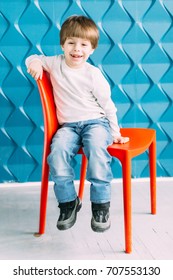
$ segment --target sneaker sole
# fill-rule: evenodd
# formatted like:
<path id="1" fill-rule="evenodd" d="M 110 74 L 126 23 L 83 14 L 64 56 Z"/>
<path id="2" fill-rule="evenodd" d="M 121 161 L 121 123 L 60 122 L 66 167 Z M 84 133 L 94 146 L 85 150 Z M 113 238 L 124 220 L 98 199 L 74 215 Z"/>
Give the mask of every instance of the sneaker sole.
<path id="1" fill-rule="evenodd" d="M 60 230 L 66 230 L 70 228 L 75 224 L 77 216 L 77 212 L 79 212 L 82 206 L 82 202 L 81 204 L 80 200 L 78 200 L 74 209 L 71 216 L 68 220 L 64 221 L 57 222 L 57 228 Z"/>
<path id="2" fill-rule="evenodd" d="M 107 231 L 107 230 L 110 228 L 111 224 L 109 220 L 107 223 L 100 223 L 96 222 L 92 217 L 91 222 L 91 227 L 94 232 L 101 232 L 99 233 Z"/>

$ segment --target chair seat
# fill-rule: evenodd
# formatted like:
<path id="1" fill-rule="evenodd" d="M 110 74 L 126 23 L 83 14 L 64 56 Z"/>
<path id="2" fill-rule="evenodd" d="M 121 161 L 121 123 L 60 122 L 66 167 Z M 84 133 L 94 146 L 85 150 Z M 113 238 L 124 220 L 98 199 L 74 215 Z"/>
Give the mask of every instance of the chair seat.
<path id="1" fill-rule="evenodd" d="M 143 152 L 148 149 L 148 147 L 153 140 L 153 138 L 155 135 L 155 130 L 146 128 L 121 128 L 120 131 L 121 131 L 121 135 L 125 137 L 128 136 L 130 139 L 130 141 L 124 144 L 118 144 L 114 143 L 108 147 L 108 150 L 111 156 L 117 156 L 119 159 L 118 155 L 126 152 L 130 153 L 131 158 Z M 83 153 L 82 146 L 78 152 L 78 154 L 83 154 Z"/>
<path id="2" fill-rule="evenodd" d="M 117 144 L 115 143 L 109 146 L 108 149 L 109 153 L 113 156 L 117 156 L 120 154 L 121 156 L 124 151 L 124 153 L 126 152 L 130 153 L 131 158 L 142 153 L 143 152 L 148 149 L 149 146 L 155 136 L 155 130 L 146 128 L 121 128 L 121 132 L 122 136 L 128 136 L 130 139 L 130 141 L 124 144 Z"/>

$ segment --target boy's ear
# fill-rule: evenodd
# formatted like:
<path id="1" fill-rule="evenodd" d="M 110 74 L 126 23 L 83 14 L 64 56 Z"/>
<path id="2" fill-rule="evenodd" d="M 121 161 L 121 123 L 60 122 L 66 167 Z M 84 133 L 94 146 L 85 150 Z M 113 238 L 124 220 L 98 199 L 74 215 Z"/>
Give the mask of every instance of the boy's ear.
<path id="1" fill-rule="evenodd" d="M 65 46 L 61 45 L 61 48 L 64 52 L 64 47 Z"/>

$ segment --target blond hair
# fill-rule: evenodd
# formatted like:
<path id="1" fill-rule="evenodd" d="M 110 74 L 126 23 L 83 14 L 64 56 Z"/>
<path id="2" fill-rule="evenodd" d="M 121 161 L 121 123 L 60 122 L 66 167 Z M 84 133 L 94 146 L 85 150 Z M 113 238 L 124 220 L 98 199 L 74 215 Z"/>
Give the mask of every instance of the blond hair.
<path id="1" fill-rule="evenodd" d="M 94 21 L 84 16 L 79 16 L 75 15 L 68 18 L 67 19 L 62 25 L 60 32 L 60 44 L 63 46 L 67 38 L 71 37 L 75 37 L 85 39 L 90 41 L 93 49 L 94 49 L 97 47 L 99 38 L 99 32 L 97 27 Z"/>

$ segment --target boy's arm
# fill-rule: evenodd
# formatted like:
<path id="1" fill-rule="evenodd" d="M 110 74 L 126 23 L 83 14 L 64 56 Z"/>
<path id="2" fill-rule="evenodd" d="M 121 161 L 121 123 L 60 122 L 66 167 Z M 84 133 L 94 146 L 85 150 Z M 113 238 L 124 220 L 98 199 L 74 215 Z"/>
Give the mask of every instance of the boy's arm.
<path id="1" fill-rule="evenodd" d="M 50 72 L 53 62 L 54 57 L 47 57 L 43 55 L 32 55 L 28 57 L 25 62 L 27 69 L 27 71 L 36 81 L 38 78 L 42 79 L 43 71 L 43 69 L 49 72 Z"/>
<path id="2" fill-rule="evenodd" d="M 121 136 L 120 129 L 118 123 L 116 112 L 117 110 L 111 98 L 109 98 L 105 107 L 102 108 L 105 110 L 106 116 L 109 121 L 110 126 L 111 130 L 111 133 L 113 137 L 113 142 L 116 143 L 123 144 L 128 142 L 129 141 L 129 137 L 125 137 Z"/>
<path id="3" fill-rule="evenodd" d="M 43 68 L 42 63 L 38 60 L 33 60 L 29 65 L 27 69 L 27 71 L 36 81 L 38 78 L 42 79 L 43 72 Z"/>
<path id="4" fill-rule="evenodd" d="M 113 142 L 116 143 L 125 143 L 129 141 L 129 137 L 125 137 L 121 136 L 120 129 L 118 123 L 117 116 L 116 114 L 117 110 L 114 103 L 111 98 L 111 94 L 110 87 L 107 81 L 102 74 L 100 70 L 99 70 L 97 74 L 98 75 L 94 75 L 94 79 L 95 87 L 94 94 L 97 99 L 97 101 L 104 110 L 107 118 L 109 120 L 111 131 L 111 133 L 113 137 Z"/>

